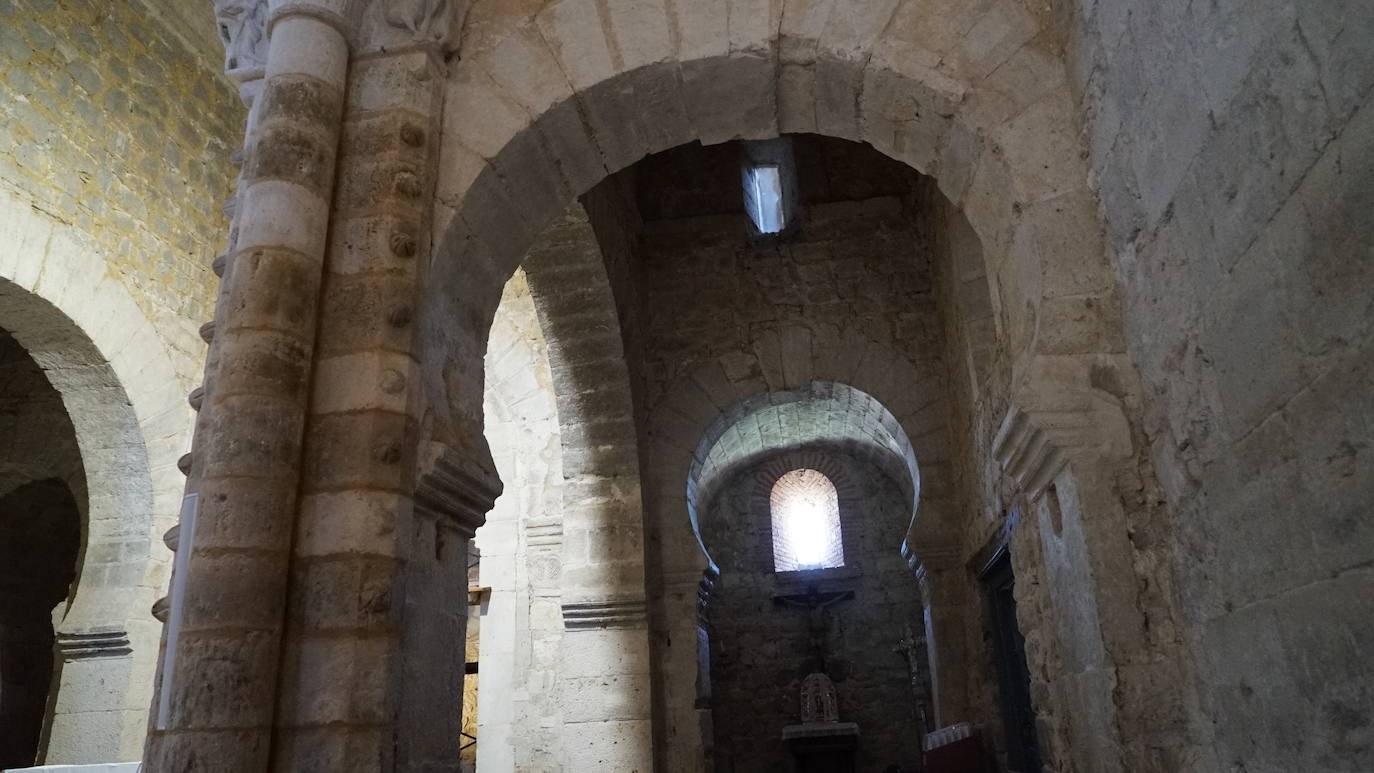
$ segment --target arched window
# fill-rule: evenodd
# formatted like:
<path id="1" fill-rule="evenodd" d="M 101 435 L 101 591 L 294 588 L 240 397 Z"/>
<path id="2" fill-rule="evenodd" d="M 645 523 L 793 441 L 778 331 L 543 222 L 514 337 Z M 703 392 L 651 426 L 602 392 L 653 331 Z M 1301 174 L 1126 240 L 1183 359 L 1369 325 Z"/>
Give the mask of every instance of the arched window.
<path id="1" fill-rule="evenodd" d="M 770 502 L 775 570 L 779 572 L 839 567 L 844 565 L 844 560 L 837 492 L 831 480 L 821 472 L 811 469 L 797 469 L 780 477 L 771 489 Z"/>

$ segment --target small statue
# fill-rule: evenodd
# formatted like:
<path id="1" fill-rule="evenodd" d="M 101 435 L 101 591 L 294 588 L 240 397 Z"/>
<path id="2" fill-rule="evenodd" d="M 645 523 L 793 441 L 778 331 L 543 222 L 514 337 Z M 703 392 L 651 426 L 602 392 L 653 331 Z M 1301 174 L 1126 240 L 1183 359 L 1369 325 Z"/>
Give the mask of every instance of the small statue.
<path id="1" fill-rule="evenodd" d="M 811 673 L 803 680 L 801 688 L 801 723 L 839 722 L 836 690 L 830 678 L 822 673 Z"/>
<path id="2" fill-rule="evenodd" d="M 242 82 L 262 77 L 266 67 L 267 41 L 265 28 L 268 11 L 268 0 L 214 0 L 214 11 L 221 39 L 225 47 L 225 72 L 231 79 Z"/>

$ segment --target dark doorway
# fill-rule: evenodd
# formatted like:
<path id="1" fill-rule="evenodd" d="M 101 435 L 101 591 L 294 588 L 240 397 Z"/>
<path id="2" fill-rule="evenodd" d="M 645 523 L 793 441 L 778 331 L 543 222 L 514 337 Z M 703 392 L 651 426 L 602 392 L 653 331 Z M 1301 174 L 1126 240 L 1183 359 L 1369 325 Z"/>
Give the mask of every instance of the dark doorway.
<path id="1" fill-rule="evenodd" d="M 1029 674 L 1025 654 L 1025 644 L 1016 619 L 1016 605 L 1013 594 L 1014 578 L 1009 555 L 1004 551 L 988 567 L 982 576 L 987 600 L 996 661 L 999 701 L 1004 728 L 1008 770 L 1018 773 L 1041 773 L 1041 764 L 1037 736 L 1035 714 L 1031 699 Z"/>
<path id="2" fill-rule="evenodd" d="M 66 599 L 75 576 L 81 538 L 80 514 L 75 499 L 65 483 L 55 478 L 22 485 L 0 498 L 0 769 L 29 767 L 35 763 L 48 704 L 54 664 L 53 608 Z"/>

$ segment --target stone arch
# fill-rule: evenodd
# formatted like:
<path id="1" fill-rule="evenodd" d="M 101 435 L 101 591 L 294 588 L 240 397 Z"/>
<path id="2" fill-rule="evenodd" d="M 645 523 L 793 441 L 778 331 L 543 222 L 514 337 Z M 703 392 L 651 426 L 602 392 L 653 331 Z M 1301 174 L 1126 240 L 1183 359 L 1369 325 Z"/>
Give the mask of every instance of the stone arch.
<path id="1" fill-rule="evenodd" d="M 692 457 L 685 485 L 685 511 L 706 560 L 706 571 L 714 574 L 717 570 L 701 532 L 699 507 L 712 500 L 716 489 L 738 471 L 757 462 L 763 457 L 820 443 L 848 447 L 856 458 L 874 463 L 891 477 L 909 498 L 913 520 L 919 498 L 920 476 L 915 450 L 898 420 L 874 397 L 843 383 L 815 381 L 794 389 L 759 393 L 745 398 L 717 417 L 706 429 Z"/>
<path id="2" fill-rule="evenodd" d="M 1087 467 L 1134 453 L 1125 397 L 1137 380 L 1123 343 L 1120 303 L 1083 157 L 1062 55 L 1045 20 L 1018 3 L 976 4 L 898 0 L 859 7 L 833 0 L 760 4 L 742 0 L 649 3 L 558 0 L 466 53 L 448 75 L 431 255 L 417 300 L 429 438 L 481 459 L 481 352 L 502 286 L 543 228 L 601 180 L 656 152 L 696 141 L 708 143 L 806 132 L 864 142 L 930 177 L 976 236 L 1008 363 L 1012 409 L 1051 435 Z M 948 406 L 909 405 L 933 377 L 899 368 L 884 373 L 861 335 L 832 354 L 836 381 L 854 383 L 880 399 L 900 421 L 930 422 L 937 464 L 948 464 Z M 645 429 L 640 456 L 689 458 L 693 449 L 671 447 L 712 399 L 709 381 L 681 406 L 640 406 L 641 415 L 672 414 L 669 426 Z M 934 555 L 959 560 L 950 535 L 935 528 L 952 520 L 925 517 L 908 533 L 907 554 L 918 566 Z M 686 471 L 674 468 L 642 480 L 649 523 Z M 766 380 L 799 384 L 809 379 L 779 369 L 777 358 L 763 365 Z M 664 579 L 671 587 L 694 587 L 701 573 L 685 567 Z M 696 734 L 691 717 L 669 718 L 669 733 Z M 800 328 L 776 333 L 801 347 L 812 332 Z M 874 389 L 847 378 L 867 367 Z M 1113 503 L 1101 502 L 1101 527 L 1108 528 Z M 928 505 L 954 496 L 946 491 L 922 499 Z M 1110 561 L 1130 560 L 1114 547 Z M 1099 385 L 1124 384 L 1116 393 Z"/>
<path id="3" fill-rule="evenodd" d="M 524 546 L 530 615 L 523 627 L 532 642 L 522 670 L 497 658 L 484 674 L 521 674 L 535 682 L 545 674 L 562 672 L 558 658 L 562 650 L 608 645 L 607 635 L 634 651 L 633 638 L 647 638 L 643 574 L 642 517 L 637 445 L 629 378 L 617 308 L 600 243 L 582 204 L 575 204 L 540 235 L 506 289 L 488 339 L 485 430 L 505 433 L 489 439 L 493 458 L 507 488 L 485 529 L 517 529 L 504 537 Z M 504 740 L 515 736 L 503 728 L 483 726 L 492 742 L 477 744 L 483 760 L 513 759 L 515 766 L 553 764 L 580 750 L 578 743 L 564 747 L 564 735 L 578 735 L 576 725 L 599 718 L 568 711 L 559 725 L 538 724 L 520 719 L 557 714 L 560 699 L 579 707 L 588 703 L 571 694 L 586 692 L 586 681 L 573 675 L 550 690 L 524 685 L 521 710 L 514 713 L 518 738 L 537 740 L 514 748 Z M 531 473 L 539 477 L 539 493 L 526 491 Z M 493 700 L 488 690 L 482 699 L 492 708 L 510 695 Z M 621 702 L 613 720 L 625 720 L 628 707 Z M 620 546 L 619 551 L 587 549 L 590 544 Z M 577 644 L 586 637 L 601 637 L 597 645 Z M 490 715 L 504 717 L 512 713 L 498 709 Z M 510 442 L 513 428 L 523 440 Z M 500 602 L 493 584 L 493 603 Z M 647 697 L 647 666 L 643 673 Z"/>
<path id="4" fill-rule="evenodd" d="M 806 131 L 864 142 L 934 178 L 945 196 L 969 218 L 1009 321 L 1014 387 L 1029 410 L 1053 400 L 1052 411 L 1092 388 L 1071 370 L 1037 367 L 1037 358 L 1122 352 L 1118 302 L 1077 137 L 1062 61 L 1036 17 L 1015 4 L 936 10 L 917 2 L 892 2 L 830 14 L 833 1 L 775 8 L 771 17 L 741 0 L 659 6 L 612 2 L 602 14 L 593 0 L 561 0 L 459 62 L 450 76 L 439 181 L 434 256 L 427 285 L 446 294 L 422 300 L 434 328 L 454 319 L 471 320 L 477 329 L 440 334 L 450 350 L 478 352 L 502 285 L 542 228 L 597 182 L 652 153 L 695 141 L 712 142 Z M 479 375 L 453 366 L 443 383 L 429 382 L 436 409 L 453 411 L 454 435 L 471 437 L 471 402 L 453 396 L 473 393 Z M 1054 390 L 1036 382 L 1057 379 Z"/>
<path id="5" fill-rule="evenodd" d="M 168 553 L 156 545 L 156 537 L 175 523 L 184 481 L 176 462 L 187 446 L 192 413 L 184 398 L 185 390 L 159 335 L 117 279 L 108 275 L 101 257 L 83 248 L 70 228 L 17 203 L 0 210 L 0 323 L 35 360 L 61 397 L 75 431 L 89 498 L 79 575 L 57 631 L 64 689 L 57 695 L 47 743 L 49 761 L 95 762 L 137 754 L 137 747 L 124 748 L 124 738 L 135 739 L 138 733 L 97 731 L 96 727 L 142 727 L 143 692 L 129 681 L 156 658 L 160 626 L 149 612 L 165 580 Z M 87 702 L 105 695 L 107 708 L 91 711 Z"/>
<path id="6" fill-rule="evenodd" d="M 557 698 L 556 691 L 531 689 L 543 675 L 557 670 L 559 588 L 562 566 L 562 445 L 547 341 L 523 270 L 509 281 L 491 332 L 486 358 L 485 432 L 504 487 L 485 523 L 475 534 L 481 551 L 480 582 L 492 590 L 484 603 L 479 643 L 477 765 L 513 769 L 535 761 L 525 757 L 534 748 L 557 759 L 560 729 L 544 727 L 522 718 L 549 715 Z"/>
<path id="7" fill-rule="evenodd" d="M 630 380 L 618 310 L 599 239 L 582 204 L 576 203 L 535 242 L 523 265 L 546 338 L 560 429 L 562 473 L 568 496 L 561 517 L 569 545 L 579 545 L 594 534 L 611 530 L 642 535 L 638 445 Z M 615 587 L 605 580 L 623 571 L 642 578 L 642 550 L 620 556 L 590 556 L 574 549 L 565 556 L 568 573 L 564 585 L 565 614 L 571 614 L 572 605 L 590 604 L 634 607 L 633 615 L 643 617 L 643 582 Z"/>
<path id="8" fill-rule="evenodd" d="M 847 400 L 864 419 L 859 424 L 889 439 L 885 442 L 866 435 L 877 459 L 890 458 L 911 483 L 912 501 L 920 500 L 920 517 L 913 517 L 902 549 L 910 565 L 920 573 L 923 561 L 957 552 L 951 532 L 962 514 L 951 483 L 949 412 L 943 374 L 920 372 L 907 356 L 851 327 L 814 330 L 798 326 L 762 333 L 744 362 L 729 357 L 707 362 L 678 380 L 647 413 L 645 456 L 657 461 L 645 479 L 645 503 L 650 557 L 654 562 L 656 641 L 696 640 L 696 617 L 685 606 L 709 599 L 715 569 L 702 549 L 681 549 L 700 541 L 688 509 L 689 495 L 705 503 L 701 490 L 690 493 L 684 481 L 696 480 L 707 467 L 719 469 L 708 453 L 750 409 L 815 393 Z M 695 660 L 679 649 L 664 648 L 656 672 L 656 708 L 669 730 L 658 737 L 655 752 L 667 758 L 685 753 L 710 736 L 709 717 L 696 700 L 701 686 L 683 675 L 697 673 Z M 937 707 L 956 715 L 964 699 L 961 649 L 954 645 L 941 652 L 940 641 L 956 641 L 963 611 L 927 579 L 921 584 L 927 607 L 927 635 Z"/>

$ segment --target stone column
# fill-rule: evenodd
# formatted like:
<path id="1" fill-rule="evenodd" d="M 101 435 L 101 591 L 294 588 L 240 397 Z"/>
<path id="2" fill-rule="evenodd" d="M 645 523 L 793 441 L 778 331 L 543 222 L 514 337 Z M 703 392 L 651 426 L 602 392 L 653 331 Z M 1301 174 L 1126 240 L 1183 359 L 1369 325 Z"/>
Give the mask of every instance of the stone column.
<path id="1" fill-rule="evenodd" d="M 181 536 L 181 592 L 172 598 L 172 615 L 181 625 L 167 634 L 159 695 L 156 699 L 144 767 L 151 771 L 266 771 L 273 724 L 289 562 L 312 353 L 348 58 L 347 19 L 328 2 L 277 3 L 268 23 L 269 46 L 261 96 L 256 101 L 236 214 L 236 234 L 224 267 L 225 285 L 214 323 L 204 330 L 213 350 L 203 391 L 192 398 L 201 408 L 195 444 L 184 468 L 192 474 L 187 492 L 199 495 L 194 534 Z"/>

